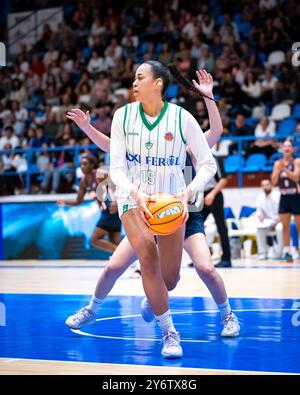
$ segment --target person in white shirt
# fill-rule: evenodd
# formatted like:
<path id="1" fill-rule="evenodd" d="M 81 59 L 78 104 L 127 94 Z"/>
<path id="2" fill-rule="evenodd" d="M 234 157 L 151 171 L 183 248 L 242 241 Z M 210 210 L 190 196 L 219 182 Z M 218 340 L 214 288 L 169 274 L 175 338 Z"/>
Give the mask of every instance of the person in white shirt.
<path id="1" fill-rule="evenodd" d="M 97 51 L 94 50 L 92 53 L 91 59 L 90 59 L 88 64 L 87 69 L 91 74 L 96 74 L 102 71 L 103 69 L 104 61 L 103 57 L 101 57 L 99 56 Z"/>
<path id="2" fill-rule="evenodd" d="M 0 149 L 4 149 L 4 147 L 6 144 L 10 144 L 13 150 L 14 149 L 20 145 L 19 138 L 14 134 L 14 130 L 13 127 L 9 126 L 8 126 L 4 128 L 4 137 L 3 135 L 0 139 Z"/>
<path id="3" fill-rule="evenodd" d="M 277 151 L 276 140 L 271 138 L 260 138 L 256 140 L 251 144 L 251 148 L 250 150 L 251 154 L 258 153 L 264 153 L 268 158 Z M 254 133 L 256 137 L 271 137 L 275 136 L 276 130 L 276 125 L 274 121 L 268 119 L 268 118 L 264 116 L 260 118 L 260 122 L 256 125 Z"/>
<path id="4" fill-rule="evenodd" d="M 258 259 L 263 260 L 268 258 L 280 258 L 282 253 L 283 246 L 282 235 L 282 225 L 280 222 L 278 211 L 279 207 L 280 193 L 272 189 L 272 184 L 270 180 L 265 179 L 260 183 L 263 191 L 256 199 L 256 214 L 258 219 L 256 241 L 257 241 L 258 255 Z M 276 232 L 276 244 L 274 253 L 268 256 L 267 245 L 267 239 L 268 233 L 272 230 Z"/>

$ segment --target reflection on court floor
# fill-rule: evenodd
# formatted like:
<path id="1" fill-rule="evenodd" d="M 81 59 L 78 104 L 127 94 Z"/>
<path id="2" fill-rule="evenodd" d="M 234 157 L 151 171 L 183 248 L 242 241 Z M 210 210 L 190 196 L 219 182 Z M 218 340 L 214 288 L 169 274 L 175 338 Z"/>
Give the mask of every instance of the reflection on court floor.
<path id="1" fill-rule="evenodd" d="M 80 295 L 10 294 L 0 294 L 0 300 L 5 305 L 6 317 L 5 326 L 0 326 L 0 358 L 17 358 L 64 361 L 97 362 L 102 363 L 180 367 L 271 372 L 281 372 L 300 373 L 299 345 L 300 341 L 300 320 L 299 301 L 290 299 L 231 298 L 231 304 L 241 321 L 241 337 L 232 339 L 224 339 L 220 337 L 221 324 L 219 314 L 211 298 L 171 297 L 171 306 L 175 324 L 181 335 L 184 357 L 180 360 L 165 360 L 160 357 L 161 345 L 160 333 L 155 323 L 148 324 L 143 321 L 139 313 L 140 296 L 110 296 L 106 300 L 96 322 L 83 328 L 79 331 L 72 331 L 63 324 L 67 316 L 73 313 L 88 302 L 89 297 Z"/>

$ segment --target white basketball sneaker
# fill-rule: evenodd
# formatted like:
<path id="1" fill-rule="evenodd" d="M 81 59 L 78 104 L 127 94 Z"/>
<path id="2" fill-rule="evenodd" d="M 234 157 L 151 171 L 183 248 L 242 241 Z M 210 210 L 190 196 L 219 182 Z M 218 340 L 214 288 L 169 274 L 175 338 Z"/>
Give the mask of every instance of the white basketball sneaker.
<path id="1" fill-rule="evenodd" d="M 90 324 L 96 321 L 96 314 L 90 310 L 86 307 L 83 307 L 77 312 L 73 315 L 69 316 L 65 322 L 65 324 L 69 327 L 73 329 L 79 329 L 83 326 L 89 324 Z"/>
<path id="2" fill-rule="evenodd" d="M 180 344 L 180 337 L 178 332 L 168 332 L 167 334 L 163 336 L 163 343 L 164 345 L 161 354 L 164 358 L 168 359 L 172 359 L 181 358 L 183 354 L 181 345 Z"/>
<path id="3" fill-rule="evenodd" d="M 232 312 L 230 314 L 224 317 L 223 321 L 223 325 L 224 327 L 221 333 L 221 336 L 224 337 L 235 337 L 239 336 L 240 327 L 238 319 L 236 315 Z"/>
<path id="4" fill-rule="evenodd" d="M 144 298 L 141 303 L 141 314 L 143 319 L 147 322 L 151 322 L 154 320 L 155 316 L 152 308 L 149 302 L 146 298 Z"/>

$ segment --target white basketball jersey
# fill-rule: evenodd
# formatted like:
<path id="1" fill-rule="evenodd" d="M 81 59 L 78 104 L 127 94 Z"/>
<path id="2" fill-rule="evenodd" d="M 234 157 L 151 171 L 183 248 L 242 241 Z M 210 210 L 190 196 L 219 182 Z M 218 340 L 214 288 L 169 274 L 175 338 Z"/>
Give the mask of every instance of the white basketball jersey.
<path id="1" fill-rule="evenodd" d="M 183 192 L 185 188 L 185 182 L 182 171 L 185 165 L 186 153 L 186 149 L 181 126 L 181 116 L 182 108 L 174 104 L 166 102 L 159 116 L 154 122 L 150 123 L 149 119 L 142 109 L 142 105 L 138 102 L 125 105 L 123 120 L 123 130 L 125 135 L 126 143 L 127 175 L 129 179 L 139 190 L 150 195 L 162 192 L 173 194 Z"/>

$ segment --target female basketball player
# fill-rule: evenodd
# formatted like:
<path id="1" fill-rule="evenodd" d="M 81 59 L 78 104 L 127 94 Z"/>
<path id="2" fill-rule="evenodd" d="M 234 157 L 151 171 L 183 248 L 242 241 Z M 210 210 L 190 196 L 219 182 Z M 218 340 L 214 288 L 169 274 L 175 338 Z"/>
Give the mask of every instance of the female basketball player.
<path id="1" fill-rule="evenodd" d="M 294 148 L 292 142 L 289 140 L 285 140 L 282 146 L 283 157 L 275 162 L 271 180 L 274 185 L 278 185 L 281 193 L 279 208 L 279 215 L 283 228 L 283 242 L 284 246 L 282 259 L 289 262 L 293 262 L 293 260 L 290 249 L 290 228 L 291 216 L 294 215 L 294 219 L 298 234 L 300 236 L 300 187 L 299 183 L 300 177 L 300 159 L 293 157 Z"/>
<path id="2" fill-rule="evenodd" d="M 203 220 L 200 213 L 190 213 L 186 228 L 186 238 L 184 243 L 184 247 L 189 253 L 193 259 L 194 265 L 200 277 L 207 286 L 220 310 L 221 315 L 224 327 L 221 334 L 223 336 L 239 336 L 239 325 L 236 316 L 232 313 L 225 289 L 224 283 L 221 277 L 214 267 L 211 258 L 209 250 L 204 234 Z M 94 294 L 88 306 L 81 309 L 75 315 L 71 316 L 66 320 L 66 324 L 72 328 L 78 329 L 84 325 L 95 321 L 96 315 L 100 308 L 102 302 L 114 285 L 116 281 L 122 274 L 136 259 L 136 255 L 134 251 L 126 238 L 124 238 L 113 255 L 99 278 Z M 109 139 L 103 134 L 90 125 L 90 120 L 89 113 L 85 113 L 78 109 L 74 109 L 67 117 L 75 122 L 91 139 L 98 146 L 105 151 L 109 151 Z M 209 117 L 211 128 L 204 134 L 211 148 L 218 140 L 223 130 L 221 119 L 216 105 L 212 100 L 205 99 Z M 199 84 L 194 81 L 189 89 L 202 93 L 211 98 L 212 96 L 213 81 L 211 75 L 202 70 L 197 73 Z M 142 312 L 143 318 L 147 321 L 151 321 L 154 317 L 151 307 L 145 298 L 142 303 Z M 170 280 L 170 275 L 166 269 L 163 274 L 168 274 L 166 283 L 169 290 L 173 289 L 177 282 L 177 277 Z"/>
<path id="3" fill-rule="evenodd" d="M 102 213 L 99 221 L 98 221 L 91 237 L 90 243 L 95 247 L 108 252 L 114 252 L 121 240 L 120 234 L 121 228 L 121 223 L 117 211 L 116 202 L 108 199 L 106 199 L 106 187 L 108 183 L 106 181 L 105 190 L 102 197 L 103 198 L 98 200 L 96 195 L 97 185 L 109 176 L 108 172 L 100 168 L 96 170 L 95 167 L 95 158 L 89 155 L 84 155 L 80 161 L 80 167 L 84 175 L 80 182 L 77 197 L 75 201 L 68 201 L 60 200 L 56 203 L 61 206 L 77 206 L 83 203 L 85 194 L 88 193 L 94 193 L 94 196 L 97 200 Z M 106 234 L 108 236 L 108 240 L 103 239 Z M 110 189 L 109 193 L 114 193 Z"/>

